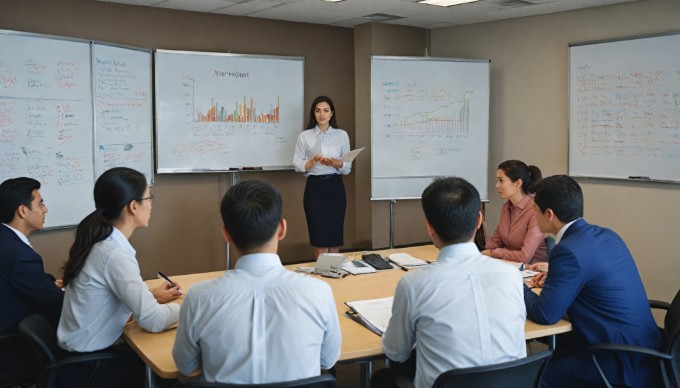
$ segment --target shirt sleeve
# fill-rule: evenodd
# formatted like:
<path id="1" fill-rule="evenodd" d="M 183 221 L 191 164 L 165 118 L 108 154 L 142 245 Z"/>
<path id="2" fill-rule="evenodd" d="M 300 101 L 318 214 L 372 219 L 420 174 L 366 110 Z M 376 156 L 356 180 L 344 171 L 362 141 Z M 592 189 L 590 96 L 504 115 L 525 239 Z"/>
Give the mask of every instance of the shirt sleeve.
<path id="1" fill-rule="evenodd" d="M 196 325 L 193 324 L 195 316 L 195 312 L 193 308 L 195 301 L 189 292 L 180 310 L 178 328 L 172 352 L 173 358 L 180 372 L 186 376 L 188 376 L 201 366 L 201 348 L 196 333 Z"/>
<path id="2" fill-rule="evenodd" d="M 308 159 L 306 156 L 306 147 L 303 135 L 304 132 L 298 136 L 294 153 L 293 162 L 294 167 L 297 172 L 302 172 L 302 173 L 306 172 L 305 165 Z"/>
<path id="3" fill-rule="evenodd" d="M 327 325 L 321 349 L 320 365 L 322 368 L 329 369 L 336 363 L 339 358 L 341 351 L 341 347 L 342 337 L 340 329 L 336 305 L 330 287 L 326 287 L 326 304 L 328 307 L 329 311 L 327 311 Z"/>
<path id="4" fill-rule="evenodd" d="M 527 318 L 539 324 L 553 324 L 564 317 L 585 284 L 585 278 L 578 262 L 572 252 L 558 244 L 554 249 L 551 258 L 550 268 L 540 295 L 535 294 L 525 285 L 524 296 L 527 311 Z"/>
<path id="5" fill-rule="evenodd" d="M 106 281 L 112 291 L 132 312 L 134 318 L 144 330 L 151 332 L 159 332 L 167 329 L 178 321 L 179 305 L 174 303 L 160 305 L 143 281 L 139 272 L 139 268 L 134 260 L 120 255 L 109 260 L 105 274 Z"/>
<path id="6" fill-rule="evenodd" d="M 415 341 L 415 330 L 414 323 L 411 316 L 411 302 L 409 293 L 406 286 L 403 281 L 400 281 L 397 286 L 394 297 L 392 309 L 392 314 L 386 330 L 382 338 L 382 345 L 385 355 L 390 359 L 397 362 L 404 362 L 410 357 Z"/>
<path id="7" fill-rule="evenodd" d="M 342 157 L 347 154 L 350 150 L 349 139 L 348 134 L 344 131 L 342 131 L 343 136 L 340 155 Z M 339 173 L 343 175 L 348 175 L 351 171 L 351 163 L 349 162 L 344 161 L 343 164 L 342 168 L 338 169 Z"/>

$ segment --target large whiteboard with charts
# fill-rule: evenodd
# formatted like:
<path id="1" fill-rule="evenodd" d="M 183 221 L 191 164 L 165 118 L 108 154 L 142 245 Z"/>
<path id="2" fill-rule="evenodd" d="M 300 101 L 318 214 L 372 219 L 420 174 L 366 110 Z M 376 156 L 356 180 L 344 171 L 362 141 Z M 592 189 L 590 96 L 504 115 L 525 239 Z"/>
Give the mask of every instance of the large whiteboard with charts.
<path id="1" fill-rule="evenodd" d="M 486 60 L 474 60 L 420 57 L 389 57 L 373 56 L 371 62 L 371 197 L 376 200 L 420 198 L 423 190 L 437 176 L 460 176 L 471 182 L 477 189 L 484 200 L 488 199 L 488 154 L 490 71 L 490 62 Z"/>
<path id="2" fill-rule="evenodd" d="M 63 227 L 76 225 L 94 209 L 93 188 L 96 178 L 109 168 L 123 166 L 134 168 L 144 173 L 149 183 L 153 182 L 151 51 L 67 38 L 10 31 L 0 31 L 0 181 L 20 176 L 33 177 L 41 182 L 41 193 L 49 209 L 45 224 L 46 228 Z"/>
<path id="3" fill-rule="evenodd" d="M 569 174 L 575 176 L 637 180 L 644 181 L 667 181 L 680 182 L 680 34 L 673 34 L 624 40 L 570 45 L 569 52 Z"/>
<path id="4" fill-rule="evenodd" d="M 157 173 L 224 171 L 235 168 L 258 167 L 272 169 L 291 168 L 296 138 L 303 128 L 304 111 L 304 57 L 261 56 L 157 50 L 155 54 Z"/>

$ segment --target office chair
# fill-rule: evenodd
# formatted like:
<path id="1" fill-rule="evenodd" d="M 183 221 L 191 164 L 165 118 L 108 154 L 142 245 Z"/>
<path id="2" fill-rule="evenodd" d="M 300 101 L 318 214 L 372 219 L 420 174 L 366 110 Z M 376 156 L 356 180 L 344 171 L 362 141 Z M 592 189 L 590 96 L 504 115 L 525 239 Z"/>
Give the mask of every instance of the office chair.
<path id="1" fill-rule="evenodd" d="M 615 344 L 599 344 L 591 346 L 587 350 L 591 357 L 600 376 L 607 387 L 612 387 L 598 362 L 596 355 L 603 352 L 627 352 L 647 355 L 657 359 L 659 364 L 663 381 L 665 387 L 676 387 L 680 386 L 680 289 L 671 303 L 653 300 L 649 300 L 650 308 L 662 309 L 666 311 L 663 330 L 664 334 L 664 342 L 661 352 L 651 349 L 638 346 Z"/>
<path id="2" fill-rule="evenodd" d="M 107 353 L 103 352 L 76 354 L 66 352 L 58 347 L 57 340 L 56 331 L 44 317 L 38 314 L 31 314 L 22 320 L 18 326 L 19 331 L 25 335 L 29 340 L 38 359 L 40 374 L 38 377 L 38 387 L 45 387 L 50 388 L 58 386 L 58 373 L 62 367 L 86 363 L 94 366 L 88 377 L 86 387 L 90 386 L 102 363 L 106 361 L 121 356 L 114 353 Z"/>
<path id="3" fill-rule="evenodd" d="M 31 368 L 23 364 L 32 364 L 33 357 L 28 342 L 23 335 L 18 332 L 10 332 L 12 333 L 0 334 L 0 362 L 4 363 L 0 367 L 0 388 L 27 386 L 36 382 L 35 373 Z"/>
<path id="4" fill-rule="evenodd" d="M 189 388 L 245 388 L 249 387 L 256 388 L 336 388 L 337 386 L 335 378 L 329 374 L 323 374 L 318 376 L 302 379 L 290 381 L 274 383 L 254 384 L 235 384 L 223 383 L 205 382 L 194 380 L 188 381 L 184 383 L 184 387 Z"/>
<path id="5" fill-rule="evenodd" d="M 528 388 L 533 387 L 539 387 L 543 374 L 545 368 L 552 355 L 552 351 L 548 350 L 524 358 L 498 364 L 484 366 L 459 369 L 455 369 L 442 373 L 435 381 L 433 388 L 443 388 L 462 387 L 471 388 L 502 387 Z"/>

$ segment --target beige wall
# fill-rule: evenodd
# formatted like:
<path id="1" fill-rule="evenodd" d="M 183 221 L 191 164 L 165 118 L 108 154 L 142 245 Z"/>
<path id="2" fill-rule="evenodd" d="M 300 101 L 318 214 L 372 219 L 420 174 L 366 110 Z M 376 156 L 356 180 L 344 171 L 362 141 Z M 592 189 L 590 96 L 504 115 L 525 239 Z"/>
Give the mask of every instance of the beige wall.
<path id="1" fill-rule="evenodd" d="M 59 35 L 151 48 L 298 56 L 305 56 L 305 103 L 309 105 L 318 94 L 330 95 L 335 102 L 339 125 L 349 133 L 352 145 L 354 136 L 354 54 L 352 29 L 318 25 L 130 6 L 89 0 L 0 0 L 0 29 Z M 226 268 L 226 246 L 219 231 L 221 224 L 218 211 L 219 200 L 232 179 L 226 174 L 156 174 L 153 191 L 156 196 L 150 228 L 136 231 L 130 241 L 136 249 L 143 277 L 153 277 L 157 268 L 169 274 L 192 273 Z M 280 189 L 284 200 L 284 214 L 289 224 L 289 234 L 280 247 L 281 256 L 286 261 L 312 260 L 313 251 L 309 246 L 302 202 L 305 180 L 301 175 L 288 171 L 240 174 L 239 180 L 257 178 L 268 181 Z M 73 238 L 74 228 L 33 233 L 29 238 L 43 257 L 47 271 L 59 276 Z M 346 224 L 346 245 L 351 246 L 354 240 L 354 196 L 349 194 Z M 354 174 L 345 178 L 348 193 L 354 192 Z M 308 119 L 308 108 L 304 108 L 304 124 Z"/>
<path id="2" fill-rule="evenodd" d="M 541 168 L 545 176 L 567 173 L 568 135 L 568 43 L 613 39 L 680 30 L 680 3 L 676 0 L 643 0 L 626 4 L 431 31 L 432 56 L 491 59 L 490 174 L 489 183 L 491 202 L 487 210 L 487 226 L 492 230 L 497 223 L 502 202 L 494 193 L 495 166 L 507 159 L 520 159 Z M 580 179 L 585 197 L 585 217 L 588 221 L 614 229 L 624 238 L 635 258 L 649 296 L 655 299 L 670 300 L 679 287 L 680 259 L 674 243 L 680 217 L 680 208 L 674 203 L 680 193 L 680 186 L 654 183 L 635 183 Z"/>

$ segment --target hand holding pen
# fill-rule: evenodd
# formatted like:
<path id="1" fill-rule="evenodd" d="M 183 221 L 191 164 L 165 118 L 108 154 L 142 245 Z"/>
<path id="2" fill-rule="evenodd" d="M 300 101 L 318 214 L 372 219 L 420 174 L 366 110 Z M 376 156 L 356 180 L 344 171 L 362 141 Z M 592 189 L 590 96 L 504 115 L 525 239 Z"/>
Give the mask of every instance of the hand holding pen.
<path id="1" fill-rule="evenodd" d="M 158 277 L 162 278 L 166 281 L 159 286 L 151 290 L 154 296 L 158 302 L 162 304 L 170 302 L 175 300 L 179 298 L 183 294 L 181 290 L 181 285 L 178 283 L 172 280 L 159 271 L 158 272 Z"/>

